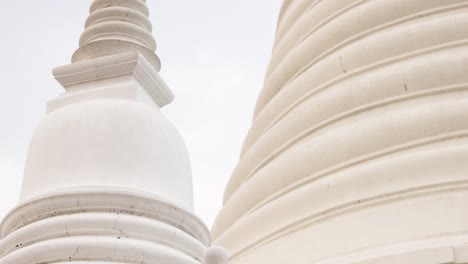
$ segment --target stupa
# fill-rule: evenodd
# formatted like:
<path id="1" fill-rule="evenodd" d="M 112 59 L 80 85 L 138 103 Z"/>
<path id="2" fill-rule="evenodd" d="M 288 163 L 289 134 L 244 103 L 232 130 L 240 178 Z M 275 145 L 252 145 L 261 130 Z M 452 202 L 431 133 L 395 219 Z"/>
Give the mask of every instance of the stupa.
<path id="1" fill-rule="evenodd" d="M 468 30 L 468 0 L 339 0 L 335 1 L 285 0 L 279 18 L 274 48 L 262 91 L 257 102 L 252 126 L 245 140 L 240 160 L 231 177 L 225 192 L 224 206 L 218 216 L 212 231 L 214 242 L 227 248 L 231 255 L 231 264 L 352 264 L 421 264 L 468 263 Z"/>
<path id="2" fill-rule="evenodd" d="M 207 250 L 210 244 L 210 231 L 194 213 L 191 170 L 186 148 L 177 130 L 160 112 L 160 108 L 170 103 L 175 97 L 159 74 L 160 60 L 155 53 L 156 43 L 151 33 L 152 27 L 148 18 L 149 10 L 144 0 L 94 0 L 91 6 L 85 29 L 81 36 L 79 49 L 74 53 L 71 64 L 54 69 L 53 74 L 66 91 L 48 103 L 48 113 L 34 133 L 27 157 L 20 204 L 10 211 L 1 224 L 0 264 L 53 263 L 155 263 L 187 264 L 201 263 L 206 256 L 206 264 L 220 264 L 227 260 L 223 250 L 215 247 Z"/>

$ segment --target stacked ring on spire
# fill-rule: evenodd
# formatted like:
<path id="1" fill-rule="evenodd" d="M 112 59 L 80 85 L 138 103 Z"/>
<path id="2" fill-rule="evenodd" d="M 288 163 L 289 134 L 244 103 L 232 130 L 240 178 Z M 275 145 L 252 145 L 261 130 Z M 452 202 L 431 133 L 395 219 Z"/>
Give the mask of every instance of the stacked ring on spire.
<path id="1" fill-rule="evenodd" d="M 138 51 L 143 54 L 153 65 L 158 71 L 160 68 L 160 63 L 159 59 L 154 53 L 156 50 L 156 42 L 151 33 L 152 27 L 148 17 L 149 11 L 144 1 L 138 0 L 95 0 L 90 7 L 90 14 L 85 24 L 85 29 L 80 38 L 80 47 L 73 56 L 72 61 L 76 62 L 89 59 L 131 51 Z"/>

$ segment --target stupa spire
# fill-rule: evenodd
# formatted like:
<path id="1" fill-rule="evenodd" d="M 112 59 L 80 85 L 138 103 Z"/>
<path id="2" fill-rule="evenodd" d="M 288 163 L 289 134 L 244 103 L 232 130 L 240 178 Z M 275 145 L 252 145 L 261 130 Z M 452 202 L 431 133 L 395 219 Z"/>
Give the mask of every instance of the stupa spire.
<path id="1" fill-rule="evenodd" d="M 156 42 L 152 34 L 152 25 L 149 19 L 149 10 L 144 0 L 96 0 L 91 3 L 88 17 L 85 23 L 85 28 L 79 39 L 79 46 L 72 56 L 72 64 L 56 68 L 53 72 L 55 77 L 66 90 L 74 93 L 66 93 L 62 96 L 48 103 L 49 112 L 79 100 L 88 100 L 96 97 L 103 98 L 123 98 L 145 103 L 158 107 L 162 107 L 168 104 L 174 99 L 174 94 L 159 75 L 161 64 L 156 52 Z M 121 88 L 109 88 L 116 85 Z M 75 93 L 82 90 L 84 93 Z M 127 88 L 122 88 L 124 83 Z"/>
<path id="2" fill-rule="evenodd" d="M 160 69 L 160 60 L 154 52 L 156 51 L 156 42 L 152 34 L 152 25 L 149 19 L 149 11 L 145 1 L 141 0 L 95 0 L 90 7 L 90 14 L 85 24 L 85 29 L 80 38 L 79 47 L 72 57 L 72 62 L 76 62 L 132 51 L 137 51 L 144 55 L 149 62 L 154 66 L 158 72 Z"/>

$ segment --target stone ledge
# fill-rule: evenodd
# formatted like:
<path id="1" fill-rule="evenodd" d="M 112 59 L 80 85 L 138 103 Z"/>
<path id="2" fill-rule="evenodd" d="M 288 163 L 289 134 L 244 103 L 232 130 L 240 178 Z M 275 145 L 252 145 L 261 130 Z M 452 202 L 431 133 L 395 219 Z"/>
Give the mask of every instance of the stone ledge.
<path id="1" fill-rule="evenodd" d="M 119 80 L 126 77 L 131 77 L 148 92 L 154 101 L 161 107 L 170 103 L 174 98 L 173 93 L 150 62 L 139 52 L 131 51 L 128 52 L 82 61 L 56 68 L 53 70 L 53 74 L 57 81 L 64 87 L 67 92 L 73 92 L 79 90 L 98 88 L 102 87 L 102 84 L 116 79 L 118 85 Z"/>

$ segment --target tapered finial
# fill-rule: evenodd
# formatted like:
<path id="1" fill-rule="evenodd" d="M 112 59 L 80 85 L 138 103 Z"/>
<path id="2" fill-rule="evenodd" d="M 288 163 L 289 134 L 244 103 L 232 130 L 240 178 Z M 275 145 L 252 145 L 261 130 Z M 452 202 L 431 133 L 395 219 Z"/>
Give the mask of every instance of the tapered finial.
<path id="1" fill-rule="evenodd" d="M 94 0 L 90 8 L 90 14 L 85 25 L 85 29 L 80 38 L 80 47 L 74 54 L 72 58 L 72 62 L 76 62 L 131 51 L 137 51 L 144 55 L 153 66 L 159 71 L 160 69 L 160 63 L 159 59 L 155 53 L 156 49 L 156 42 L 151 33 L 152 27 L 148 17 L 149 11 L 145 0 Z"/>

